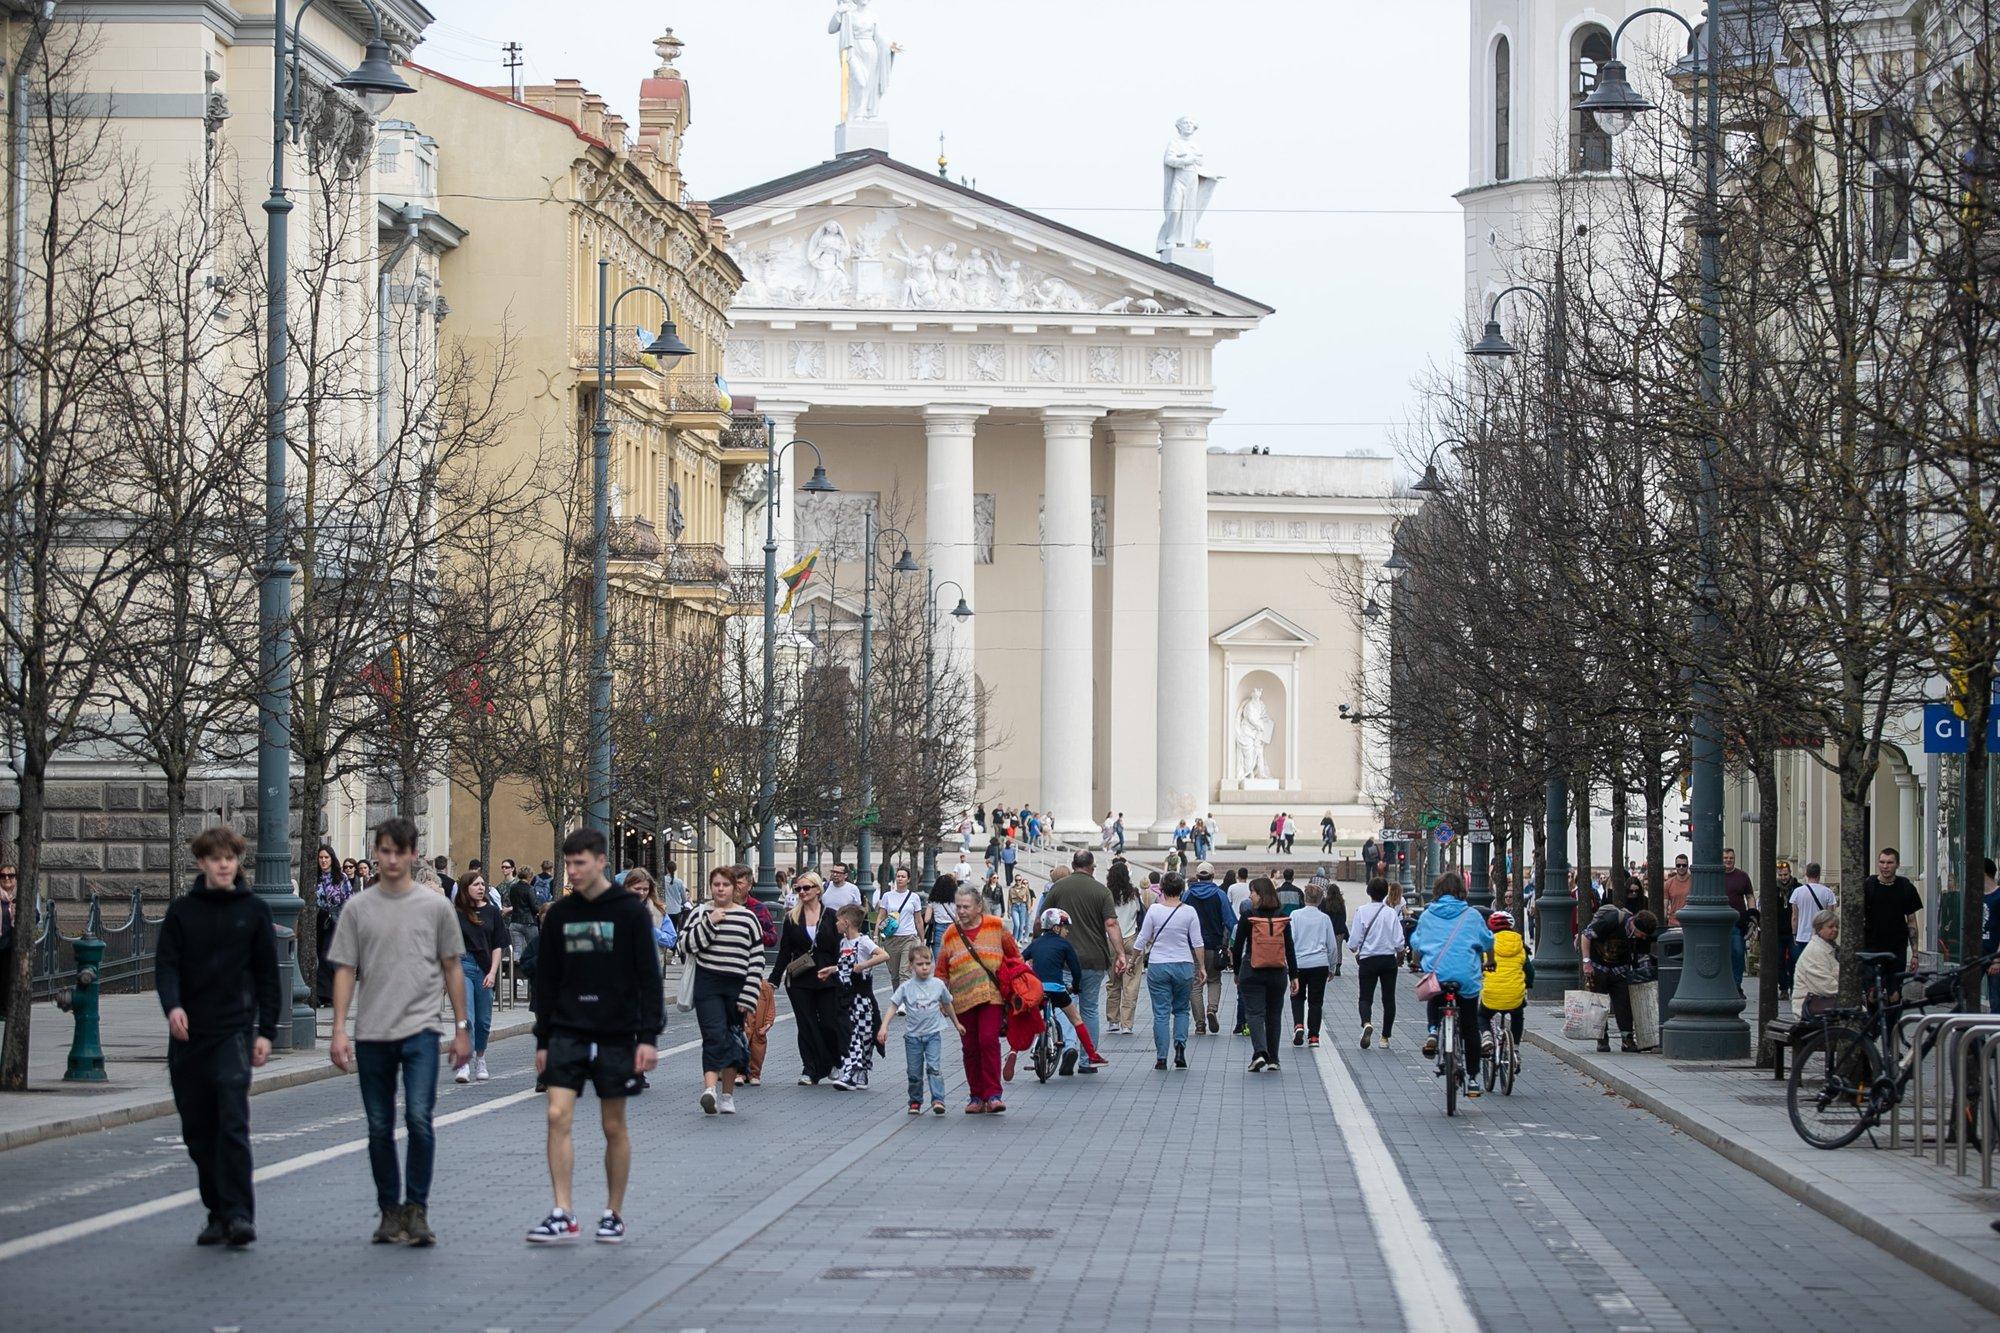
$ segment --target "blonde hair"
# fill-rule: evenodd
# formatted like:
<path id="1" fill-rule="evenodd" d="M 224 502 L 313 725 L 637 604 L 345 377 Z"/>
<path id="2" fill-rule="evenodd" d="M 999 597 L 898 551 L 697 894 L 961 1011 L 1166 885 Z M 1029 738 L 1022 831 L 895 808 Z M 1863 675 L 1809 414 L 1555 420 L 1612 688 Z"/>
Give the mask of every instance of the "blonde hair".
<path id="1" fill-rule="evenodd" d="M 1837 925 L 1839 918 L 1838 908 L 1829 907 L 1821 910 L 1814 915 L 1810 925 L 1815 933 L 1829 925 Z"/>
<path id="2" fill-rule="evenodd" d="M 812 870 L 804 870 L 795 876 L 790 886 L 794 894 L 807 887 L 822 888 L 820 876 Z M 802 923 L 803 902 L 795 902 L 793 907 L 787 914 L 787 919 L 795 923 Z"/>

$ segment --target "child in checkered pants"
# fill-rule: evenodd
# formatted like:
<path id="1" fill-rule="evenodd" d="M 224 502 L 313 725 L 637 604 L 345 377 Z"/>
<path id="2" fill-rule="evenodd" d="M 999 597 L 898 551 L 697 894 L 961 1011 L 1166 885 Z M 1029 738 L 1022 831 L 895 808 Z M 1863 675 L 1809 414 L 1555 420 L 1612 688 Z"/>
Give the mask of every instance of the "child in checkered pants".
<path id="1" fill-rule="evenodd" d="M 866 1089 L 877 1041 L 879 1016 L 869 971 L 887 961 L 888 954 L 863 932 L 865 913 L 857 903 L 843 906 L 836 915 L 840 939 L 837 965 L 819 970 L 822 978 L 833 974 L 848 997 L 850 1039 L 840 1065 L 829 1082 L 840 1090 Z"/>

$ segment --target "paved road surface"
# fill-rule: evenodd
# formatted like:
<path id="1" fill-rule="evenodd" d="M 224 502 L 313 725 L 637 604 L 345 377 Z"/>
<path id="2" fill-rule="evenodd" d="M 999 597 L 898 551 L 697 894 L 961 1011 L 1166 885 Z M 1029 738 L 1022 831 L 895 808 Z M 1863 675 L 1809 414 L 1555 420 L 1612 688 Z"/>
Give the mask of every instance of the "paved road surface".
<path id="1" fill-rule="evenodd" d="M 1191 1317 L 1260 1328 L 1855 1329 L 1920 1315 L 1926 1331 L 1993 1326 L 1988 1314 L 1535 1051 L 1514 1098 L 1484 1097 L 1449 1122 L 1407 1011 L 1391 1051 L 1356 1049 L 1352 972 L 1329 989 L 1336 1038 L 1313 1059 L 1288 1047 L 1283 1074 L 1246 1076 L 1246 1038 L 1198 1038 L 1186 1073 L 1155 1073 L 1147 1037 L 1110 1037 L 1111 1067 L 1095 1077 L 1015 1082 L 1004 1118 L 905 1116 L 898 1041 L 867 1094 L 799 1088 L 791 1024 L 775 1029 L 768 1086 L 742 1093 L 737 1117 L 701 1117 L 695 1053 L 676 1049 L 631 1113 L 637 1148 L 625 1245 L 531 1249 L 520 1236 L 547 1209 L 542 1123 L 526 1038 L 495 1046 L 492 1083 L 441 1091 L 438 1176 L 430 1213 L 444 1244 L 427 1251 L 369 1246 L 373 1207 L 356 1086 L 343 1078 L 256 1097 L 260 1244 L 248 1252 L 194 1249 L 193 1177 L 168 1118 L 0 1154 L 0 1280 L 18 1327 L 125 1329 L 794 1329 L 834 1317 L 939 1319 L 986 1329 L 1184 1328 Z M 594 1114 L 585 1100 L 578 1149 L 578 1209 L 591 1217 L 602 1201 Z M 665 1045 L 689 1042 L 694 1026 L 677 1013 Z"/>

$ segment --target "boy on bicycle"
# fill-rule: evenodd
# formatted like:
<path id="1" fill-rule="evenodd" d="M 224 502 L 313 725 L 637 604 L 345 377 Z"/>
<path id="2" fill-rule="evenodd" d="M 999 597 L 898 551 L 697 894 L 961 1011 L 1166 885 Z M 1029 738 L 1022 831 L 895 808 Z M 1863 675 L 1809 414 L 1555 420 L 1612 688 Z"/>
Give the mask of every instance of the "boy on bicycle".
<path id="1" fill-rule="evenodd" d="M 1480 1009 L 1482 1054 L 1490 1059 L 1495 1045 L 1493 1019 L 1503 1017 L 1509 1024 L 1517 1051 L 1522 1037 L 1527 989 L 1533 983 L 1534 969 L 1523 939 L 1510 912 L 1499 910 L 1490 914 L 1486 922 L 1495 942 L 1485 964 L 1485 982 L 1478 999 Z"/>
<path id="2" fill-rule="evenodd" d="M 1042 985 L 1047 1006 L 1056 1015 L 1063 1046 L 1058 1072 L 1069 1076 L 1078 1071 L 1078 1046 L 1095 1063 L 1097 1052 L 1073 996 L 1075 992 L 1066 984 L 1066 976 L 1073 976 L 1080 991 L 1083 978 L 1080 957 L 1068 939 L 1070 920 L 1068 913 L 1059 908 L 1047 908 L 1038 917 L 1034 939 L 1020 951 Z M 1004 1062 L 1003 1077 L 1012 1079 L 1016 1052 L 1009 1051 Z M 1084 1066 L 1086 1072 L 1095 1072 L 1089 1064 Z"/>

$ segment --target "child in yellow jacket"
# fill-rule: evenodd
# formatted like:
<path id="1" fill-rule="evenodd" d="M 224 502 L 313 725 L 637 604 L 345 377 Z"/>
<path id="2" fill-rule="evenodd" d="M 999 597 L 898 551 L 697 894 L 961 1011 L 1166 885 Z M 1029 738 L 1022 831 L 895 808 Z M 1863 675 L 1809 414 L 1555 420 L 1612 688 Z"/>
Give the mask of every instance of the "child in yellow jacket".
<path id="1" fill-rule="evenodd" d="M 1480 995 L 1482 1046 L 1489 1055 L 1494 1045 L 1492 1022 L 1496 1017 L 1508 1018 L 1517 1050 L 1522 1037 L 1527 989 L 1533 983 L 1534 969 L 1523 939 L 1511 914 L 1505 911 L 1495 911 L 1489 916 L 1487 924 L 1495 939 L 1486 969 L 1486 975 Z"/>

